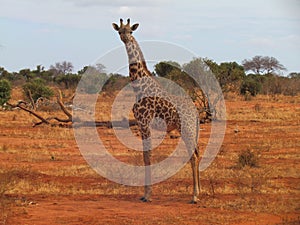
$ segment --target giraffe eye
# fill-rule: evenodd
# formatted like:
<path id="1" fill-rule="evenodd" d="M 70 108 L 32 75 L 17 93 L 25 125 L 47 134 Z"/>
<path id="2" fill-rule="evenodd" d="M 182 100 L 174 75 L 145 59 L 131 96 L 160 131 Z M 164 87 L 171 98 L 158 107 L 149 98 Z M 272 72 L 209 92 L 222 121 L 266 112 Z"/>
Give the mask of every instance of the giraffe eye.
<path id="1" fill-rule="evenodd" d="M 120 30 L 118 33 L 121 34 Z"/>
<path id="2" fill-rule="evenodd" d="M 131 34 L 134 32 L 130 31 L 130 35 Z"/>

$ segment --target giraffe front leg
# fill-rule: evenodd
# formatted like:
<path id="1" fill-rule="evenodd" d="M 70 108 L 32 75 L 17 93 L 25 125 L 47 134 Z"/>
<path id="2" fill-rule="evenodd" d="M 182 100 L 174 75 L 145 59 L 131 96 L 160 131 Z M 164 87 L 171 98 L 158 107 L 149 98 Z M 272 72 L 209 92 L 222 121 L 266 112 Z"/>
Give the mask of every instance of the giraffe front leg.
<path id="1" fill-rule="evenodd" d="M 151 184 L 151 138 L 149 137 L 145 139 L 143 139 L 143 156 L 145 168 L 145 182 L 144 191 L 144 195 L 140 200 L 144 202 L 151 202 L 152 187 Z"/>
<path id="2" fill-rule="evenodd" d="M 191 161 L 191 164 L 193 176 L 193 197 L 190 203 L 192 204 L 196 204 L 199 200 L 198 198 L 200 191 L 200 183 L 199 166 L 199 159 L 195 153 L 194 153 L 190 161 Z"/>

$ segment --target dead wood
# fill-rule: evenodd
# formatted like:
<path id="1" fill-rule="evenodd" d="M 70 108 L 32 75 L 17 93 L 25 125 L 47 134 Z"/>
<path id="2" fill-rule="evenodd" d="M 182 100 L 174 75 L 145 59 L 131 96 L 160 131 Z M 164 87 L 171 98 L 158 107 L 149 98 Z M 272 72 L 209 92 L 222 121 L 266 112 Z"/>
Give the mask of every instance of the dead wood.
<path id="1" fill-rule="evenodd" d="M 66 108 L 62 101 L 62 94 L 60 90 L 57 92 L 59 92 L 57 98 L 57 102 L 59 105 L 61 109 L 68 118 L 67 120 L 62 120 L 58 118 L 55 117 L 54 119 L 58 120 L 60 122 L 71 122 L 72 120 L 72 115 Z"/>
<path id="2" fill-rule="evenodd" d="M 44 123 L 48 125 L 51 123 L 46 119 L 34 111 L 29 109 L 22 105 L 27 105 L 27 103 L 23 101 L 20 101 L 16 104 L 7 103 L 7 105 L 8 105 L 13 108 L 18 108 L 27 112 L 39 119 L 42 121 L 39 122 L 34 124 L 33 127 L 37 126 L 35 125 L 39 125 L 43 123 Z"/>
<path id="3" fill-rule="evenodd" d="M 41 115 L 36 110 L 35 104 L 34 103 L 32 109 L 28 106 L 35 102 L 31 99 L 31 104 L 28 104 L 28 103 L 24 101 L 20 101 L 16 104 L 7 103 L 7 105 L 11 107 L 12 108 L 18 108 L 32 115 L 38 119 L 39 119 L 39 121 L 33 123 L 33 127 L 35 127 L 44 124 L 52 126 L 67 127 L 71 127 L 75 124 L 73 124 L 73 119 L 72 115 L 69 111 L 64 104 L 62 100 L 62 94 L 60 90 L 58 92 L 57 99 L 57 103 L 60 107 L 60 108 L 67 117 L 67 119 L 63 119 L 56 116 L 46 118 Z M 101 127 L 112 128 L 113 126 L 117 127 L 121 127 L 136 126 L 137 122 L 134 120 L 129 120 L 128 122 L 124 121 L 75 121 L 80 123 L 75 126 L 92 126 Z M 51 122 L 55 121 L 59 123 Z M 74 96 L 71 97 L 74 98 Z"/>
<path id="4" fill-rule="evenodd" d="M 18 108 L 29 113 L 40 120 L 39 122 L 34 122 L 33 127 L 43 124 L 54 126 L 69 126 L 66 124 L 72 122 L 72 115 L 67 109 L 63 103 L 62 100 L 62 94 L 60 90 L 57 97 L 57 102 L 60 107 L 60 108 L 68 118 L 66 119 L 62 119 L 56 116 L 46 118 L 41 115 L 37 112 L 36 113 L 36 108 L 33 100 L 31 96 L 31 93 L 29 93 L 31 104 L 33 105 L 33 109 L 29 109 L 29 108 L 25 106 L 30 105 L 26 103 L 28 102 L 22 101 L 20 101 L 16 104 L 7 103 L 7 105 L 8 105 L 13 108 Z M 55 120 L 61 124 L 54 123 L 50 121 Z"/>

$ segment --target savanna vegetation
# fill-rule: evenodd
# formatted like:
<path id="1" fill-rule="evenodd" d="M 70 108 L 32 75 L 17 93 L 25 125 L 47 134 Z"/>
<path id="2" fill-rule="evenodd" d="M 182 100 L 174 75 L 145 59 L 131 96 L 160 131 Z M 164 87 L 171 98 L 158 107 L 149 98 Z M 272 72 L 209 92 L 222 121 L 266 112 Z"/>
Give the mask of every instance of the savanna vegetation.
<path id="1" fill-rule="evenodd" d="M 284 74 L 286 70 L 277 60 L 271 57 L 256 56 L 251 59 L 244 60 L 241 64 L 234 62 L 217 63 L 209 59 L 195 59 L 183 65 L 173 62 L 161 62 L 155 65 L 153 74 L 158 77 L 162 77 L 173 80 L 186 90 L 195 102 L 199 100 L 206 104 L 201 91 L 188 74 L 192 73 L 197 64 L 204 61 L 219 81 L 226 100 L 227 127 L 224 140 L 217 157 L 207 170 L 201 172 L 201 189 L 200 202 L 196 205 L 187 204 L 192 192 L 190 165 L 186 165 L 171 178 L 154 186 L 152 204 L 142 204 L 138 200 L 143 191 L 143 187 L 131 187 L 115 183 L 97 174 L 85 161 L 78 148 L 71 126 L 50 126 L 38 122 L 37 118 L 22 110 L 10 108 L 9 103 L 19 102 L 19 106 L 30 110 L 46 119 L 57 117 L 69 120 L 73 94 L 82 75 L 87 73 L 91 76 L 90 83 L 85 84 L 88 93 L 94 94 L 98 92 L 98 85 L 106 81 L 95 107 L 97 121 L 106 121 L 110 119 L 111 108 L 117 92 L 130 82 L 128 78 L 117 74 L 106 74 L 104 65 L 87 66 L 75 73 L 71 62 L 54 63 L 48 70 L 39 64 L 34 70 L 24 69 L 17 72 L 10 72 L 0 67 L 0 101 L 1 105 L 0 118 L 0 224 L 205 224 L 300 224 L 300 190 L 299 181 L 300 159 L 299 155 L 300 97 L 300 73 Z M 105 146 L 114 157 L 132 165 L 142 165 L 142 153 L 128 148 L 119 141 L 111 127 L 101 126 L 96 128 L 100 138 Z M 153 152 L 153 159 L 156 163 L 167 157 L 176 146 L 178 138 L 176 132 L 165 136 L 164 140 Z M 211 123 L 203 123 L 201 127 L 199 145 L 202 154 L 210 138 Z M 37 109 L 27 106 L 41 100 L 50 104 Z M 137 135 L 137 126 L 131 126 L 131 131 Z M 41 126 L 32 127 L 32 123 Z"/>
<path id="2" fill-rule="evenodd" d="M 203 59 L 197 58 L 183 65 L 171 61 L 161 62 L 155 65 L 153 75 L 162 77 L 173 80 L 189 92 L 193 99 L 197 98 L 195 87 L 197 86 L 195 81 L 187 74 L 193 74 L 196 64 L 200 62 L 206 64 L 216 77 L 224 93 L 232 92 L 246 96 L 255 96 L 259 94 L 273 95 L 280 94 L 294 96 L 300 92 L 300 72 L 293 72 L 289 74 L 283 74 L 287 70 L 275 57 L 261 56 L 255 56 L 251 59 L 244 59 L 241 64 L 234 62 L 227 62 L 217 63 L 210 59 Z M 8 100 L 9 92 L 8 86 L 22 86 L 24 91 L 24 97 L 28 97 L 28 91 L 30 91 L 34 100 L 42 96 L 48 98 L 54 95 L 48 87 L 53 87 L 67 89 L 75 89 L 82 75 L 87 73 L 92 77 L 91 84 L 87 85 L 88 89 L 92 93 L 97 91 L 96 86 L 104 80 L 108 80 L 102 89 L 107 92 L 113 92 L 120 89 L 129 82 L 129 79 L 118 74 L 109 74 L 105 73 L 105 65 L 98 64 L 93 66 L 86 66 L 78 72 L 73 71 L 74 68 L 71 62 L 64 61 L 53 64 L 47 71 L 43 65 L 37 65 L 35 70 L 23 69 L 17 72 L 8 72 L 4 67 L 0 67 L 1 93 L 1 104 Z"/>
<path id="3" fill-rule="evenodd" d="M 189 62 L 182 65 L 176 62 L 171 61 L 159 62 L 154 67 L 153 75 L 171 80 L 182 87 L 191 97 L 196 103 L 202 121 L 211 119 L 212 104 L 207 102 L 205 90 L 202 90 L 197 83 L 197 77 L 192 78 L 195 74 L 200 77 L 208 69 L 212 72 L 210 76 L 215 76 L 220 85 L 225 98 L 228 94 L 233 93 L 243 96 L 247 100 L 254 96 L 261 94 L 270 96 L 279 95 L 296 96 L 300 91 L 300 73 L 294 72 L 287 75 L 283 75 L 286 69 L 275 57 L 261 56 L 255 56 L 251 59 L 244 59 L 241 64 L 234 62 L 227 62 L 217 63 L 210 59 L 204 59 L 196 58 Z M 91 94 L 99 92 L 99 86 L 102 85 L 102 91 L 111 95 L 115 92 L 122 89 L 125 85 L 129 83 L 129 78 L 118 74 L 107 74 L 105 71 L 105 65 L 99 64 L 92 66 L 86 66 L 77 72 L 73 72 L 74 67 L 71 62 L 64 61 L 55 63 L 47 71 L 43 65 L 37 65 L 35 70 L 26 69 L 22 69 L 18 72 L 9 72 L 0 66 L 0 102 L 3 106 L 10 98 L 10 92 L 11 88 L 21 86 L 23 90 L 23 96 L 22 100 L 34 104 L 39 98 L 50 99 L 56 96 L 55 90 L 62 89 L 68 90 L 73 93 L 82 76 L 86 75 L 90 77 L 83 86 L 86 92 Z M 199 72 L 200 67 L 203 71 Z"/>

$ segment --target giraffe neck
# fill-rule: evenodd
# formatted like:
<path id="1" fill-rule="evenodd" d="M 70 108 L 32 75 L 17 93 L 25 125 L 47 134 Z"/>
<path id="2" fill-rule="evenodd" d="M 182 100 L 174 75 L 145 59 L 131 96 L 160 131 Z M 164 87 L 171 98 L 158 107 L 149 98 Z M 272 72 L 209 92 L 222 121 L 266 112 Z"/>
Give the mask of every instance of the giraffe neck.
<path id="1" fill-rule="evenodd" d="M 152 76 L 150 72 L 147 68 L 147 66 L 142 52 L 140 47 L 134 37 L 132 37 L 132 39 L 125 44 L 128 57 L 129 65 L 129 74 L 131 81 L 134 81 L 145 76 Z"/>

